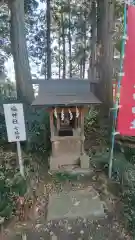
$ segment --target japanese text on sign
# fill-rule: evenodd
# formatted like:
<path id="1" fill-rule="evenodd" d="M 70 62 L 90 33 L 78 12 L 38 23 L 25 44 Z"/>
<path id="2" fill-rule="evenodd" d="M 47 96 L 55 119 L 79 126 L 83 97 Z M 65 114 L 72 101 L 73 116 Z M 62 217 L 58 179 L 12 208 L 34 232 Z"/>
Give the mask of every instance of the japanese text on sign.
<path id="1" fill-rule="evenodd" d="M 124 76 L 122 76 L 120 94 L 120 103 L 121 108 L 120 108 L 118 113 L 117 130 L 121 135 L 130 136 L 135 136 L 135 63 L 133 60 L 135 57 L 135 48 L 133 48 L 135 40 L 135 32 L 133 31 L 134 27 L 135 15 L 135 7 L 133 6 L 128 6 L 127 13 L 128 18 L 127 19 L 127 26 L 128 24 L 127 33 L 128 39 L 126 42 L 125 47 L 125 51 L 123 63 L 123 70 Z"/>
<path id="2" fill-rule="evenodd" d="M 134 105 L 131 109 L 131 111 L 133 115 L 133 117 L 131 118 L 133 118 L 131 122 L 130 123 L 130 129 L 135 129 L 135 107 Z M 135 93 L 132 94 L 133 100 L 135 100 Z M 135 85 L 132 87 L 135 88 Z"/>
<path id="3" fill-rule="evenodd" d="M 26 135 L 24 119 L 23 107 L 21 103 L 20 105 L 19 103 L 17 104 L 4 104 L 4 109 L 6 125 L 7 129 L 8 141 L 11 142 L 22 141 L 26 140 Z"/>
<path id="4" fill-rule="evenodd" d="M 20 136 L 18 124 L 18 111 L 16 107 L 15 106 L 11 106 L 12 118 L 12 122 L 14 125 L 14 132 L 16 139 L 16 140 L 20 140 Z"/>

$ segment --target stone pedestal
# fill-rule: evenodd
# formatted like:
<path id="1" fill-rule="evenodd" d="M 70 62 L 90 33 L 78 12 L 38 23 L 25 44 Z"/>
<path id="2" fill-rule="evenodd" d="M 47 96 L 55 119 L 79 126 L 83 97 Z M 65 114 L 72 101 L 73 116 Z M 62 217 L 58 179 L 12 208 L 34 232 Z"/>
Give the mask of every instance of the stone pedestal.
<path id="1" fill-rule="evenodd" d="M 51 171 L 55 171 L 59 169 L 58 161 L 53 157 L 51 156 L 49 160 L 49 168 Z"/>
<path id="2" fill-rule="evenodd" d="M 90 163 L 89 156 L 85 154 L 84 154 L 80 156 L 80 165 L 82 169 L 89 169 L 90 167 Z"/>
<path id="3" fill-rule="evenodd" d="M 50 167 L 50 170 L 55 171 L 59 170 L 65 166 L 65 167 L 68 166 L 77 166 L 77 164 L 79 168 L 79 164 L 81 169 L 89 169 L 90 167 L 90 163 L 89 156 L 85 154 L 80 156 L 80 157 L 76 155 L 69 154 L 63 155 L 56 157 L 51 156 L 50 159 L 50 165 L 49 163 Z M 80 161 L 80 165 L 79 163 Z"/>
<path id="4" fill-rule="evenodd" d="M 69 153 L 69 154 L 59 156 L 55 157 L 51 156 L 50 159 L 50 170 L 54 171 L 57 170 L 61 170 L 59 169 L 65 166 L 74 166 L 78 165 L 79 167 L 79 156 L 78 156 L 74 154 L 74 155 Z"/>

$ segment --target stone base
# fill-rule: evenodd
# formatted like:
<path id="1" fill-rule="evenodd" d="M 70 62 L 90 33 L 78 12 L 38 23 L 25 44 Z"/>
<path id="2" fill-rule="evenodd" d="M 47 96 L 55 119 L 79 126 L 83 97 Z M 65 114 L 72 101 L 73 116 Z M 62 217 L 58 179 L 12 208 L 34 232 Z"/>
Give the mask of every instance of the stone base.
<path id="1" fill-rule="evenodd" d="M 52 174 L 60 173 L 63 174 L 63 173 L 68 175 L 71 176 L 75 176 L 80 178 L 78 179 L 85 177 L 89 176 L 89 177 L 93 175 L 93 169 L 89 168 L 89 169 L 80 168 L 79 166 L 71 165 L 67 166 L 64 166 L 59 169 L 54 170 L 50 170 L 48 171 Z"/>
<path id="2" fill-rule="evenodd" d="M 81 155 L 80 158 L 80 164 L 82 169 L 89 169 L 90 167 L 90 163 L 89 156 L 85 154 L 83 155 Z"/>
<path id="3" fill-rule="evenodd" d="M 79 156 L 71 154 L 66 154 L 68 155 L 62 155 L 58 157 L 52 157 L 51 155 L 50 159 L 49 163 L 50 162 L 49 166 L 50 164 L 50 169 L 51 171 L 55 171 L 60 170 L 58 169 L 65 167 L 63 166 L 68 166 L 79 165 Z"/>
<path id="4" fill-rule="evenodd" d="M 78 217 L 84 218 L 97 219 L 105 216 L 104 210 L 103 203 L 100 199 L 98 193 L 92 188 L 87 188 L 83 190 L 71 191 L 67 193 L 65 192 L 60 192 L 59 194 L 55 193 L 51 194 L 49 198 L 48 212 L 47 219 L 48 221 L 52 220 L 61 219 L 65 218 L 74 219 Z"/>
<path id="5" fill-rule="evenodd" d="M 75 167 L 80 165 L 81 169 L 89 169 L 90 167 L 90 163 L 89 156 L 85 154 L 83 155 L 79 157 L 80 156 L 70 155 L 64 155 L 57 157 L 52 157 L 51 155 L 50 160 L 50 170 L 52 171 L 56 171 L 62 169 L 67 166 L 69 167 L 70 165 L 73 169 L 74 165 Z"/>
<path id="6" fill-rule="evenodd" d="M 52 171 L 57 171 L 59 168 L 58 162 L 55 160 L 56 159 L 51 156 L 49 160 L 49 169 Z"/>

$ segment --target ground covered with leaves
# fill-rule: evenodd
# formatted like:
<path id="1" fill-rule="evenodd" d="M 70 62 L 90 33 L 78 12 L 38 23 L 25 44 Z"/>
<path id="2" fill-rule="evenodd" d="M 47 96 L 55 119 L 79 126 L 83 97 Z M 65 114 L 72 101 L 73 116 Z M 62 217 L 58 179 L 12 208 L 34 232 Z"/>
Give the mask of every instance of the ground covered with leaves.
<path id="1" fill-rule="evenodd" d="M 27 236 L 23 238 L 29 240 L 48 239 L 68 239 L 73 240 L 78 239 L 108 240 L 115 239 L 120 240 L 133 239 L 126 232 L 124 228 L 121 219 L 121 214 L 120 210 L 119 197 L 114 196 L 108 191 L 107 180 L 104 174 L 93 172 L 90 177 L 81 176 L 74 178 L 70 178 L 66 176 L 51 176 L 47 175 L 43 177 L 39 180 L 36 194 L 37 198 L 35 203 L 27 216 L 27 220 L 20 222 L 18 220 L 14 220 L 4 231 L 5 239 L 12 240 L 12 239 L 17 240 L 21 239 L 22 233 Z M 64 219 L 52 221 L 47 222 L 47 218 L 48 204 L 49 194 L 52 194 L 53 192 L 66 191 L 74 190 L 80 189 L 84 189 L 92 186 L 100 194 L 100 198 L 105 202 L 105 206 L 106 216 L 102 219 L 92 221 L 88 219 L 84 218 L 77 218 L 76 220 Z"/>

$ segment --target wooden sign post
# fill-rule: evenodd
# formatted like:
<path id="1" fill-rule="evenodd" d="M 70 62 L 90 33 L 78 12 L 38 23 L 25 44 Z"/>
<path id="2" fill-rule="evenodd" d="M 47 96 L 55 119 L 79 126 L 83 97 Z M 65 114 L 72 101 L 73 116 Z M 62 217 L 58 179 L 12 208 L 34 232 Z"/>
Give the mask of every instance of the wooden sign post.
<path id="1" fill-rule="evenodd" d="M 14 104 L 5 104 L 3 105 L 4 109 L 5 118 L 7 131 L 8 139 L 9 142 L 16 142 L 17 144 L 17 151 L 19 163 L 20 170 L 20 174 L 24 177 L 24 170 L 22 156 L 21 150 L 20 141 L 25 141 L 26 139 L 26 133 L 24 117 L 23 106 L 21 103 L 16 103 Z"/>

